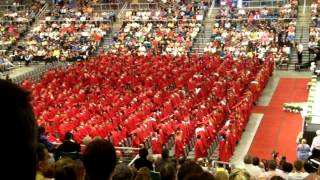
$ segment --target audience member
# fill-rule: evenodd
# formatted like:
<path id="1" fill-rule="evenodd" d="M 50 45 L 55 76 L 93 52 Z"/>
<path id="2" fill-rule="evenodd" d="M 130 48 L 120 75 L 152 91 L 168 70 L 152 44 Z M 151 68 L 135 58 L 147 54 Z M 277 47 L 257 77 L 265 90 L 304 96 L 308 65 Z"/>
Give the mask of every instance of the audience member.
<path id="1" fill-rule="evenodd" d="M 139 171 L 140 168 L 145 167 L 149 168 L 149 170 L 153 171 L 153 163 L 147 159 L 148 154 L 148 150 L 145 148 L 143 148 L 139 150 L 139 158 L 134 161 L 134 165 L 137 170 Z"/>
<path id="2" fill-rule="evenodd" d="M 289 172 L 288 179 L 289 180 L 302 180 L 308 176 L 309 174 L 305 172 L 304 173 L 304 168 L 303 161 L 299 160 L 296 160 L 294 163 L 294 171 L 290 173 Z"/>
<path id="3" fill-rule="evenodd" d="M 293 165 L 291 163 L 285 162 L 282 167 L 282 169 L 283 173 L 281 177 L 286 178 L 284 179 L 288 179 L 289 172 L 290 173 L 291 173 L 293 169 Z"/>
<path id="4" fill-rule="evenodd" d="M 211 173 L 207 172 L 203 172 L 199 174 L 192 174 L 184 178 L 184 180 L 215 180 L 215 178 Z"/>
<path id="5" fill-rule="evenodd" d="M 221 171 L 217 172 L 215 174 L 215 179 L 218 180 L 228 180 L 229 178 L 229 174 L 225 172 Z"/>
<path id="6" fill-rule="evenodd" d="M 45 175 L 45 174 L 53 168 L 51 163 L 50 165 L 50 161 L 51 157 L 49 154 L 48 150 L 44 144 L 38 143 L 36 150 L 37 168 L 36 180 L 50 180 L 50 178 L 46 178 Z"/>
<path id="7" fill-rule="evenodd" d="M 261 168 L 258 167 L 253 165 L 252 162 L 252 156 L 248 155 L 247 154 L 244 158 L 244 169 L 252 176 L 250 177 L 258 178 L 261 174 L 262 176 L 263 170 L 262 172 Z"/>
<path id="8" fill-rule="evenodd" d="M 83 165 L 83 163 L 79 160 L 73 160 L 69 158 L 60 158 L 55 164 L 55 168 L 54 179 L 57 180 L 84 180 L 85 172 Z"/>
<path id="9" fill-rule="evenodd" d="M 281 173 L 277 171 L 276 172 L 277 166 L 277 164 L 275 160 L 269 160 L 267 163 L 267 171 L 262 174 L 259 178 L 262 178 L 269 179 L 274 176 L 282 176 L 282 173 Z"/>
<path id="10" fill-rule="evenodd" d="M 170 162 L 165 162 L 161 164 L 158 170 L 160 172 L 161 178 L 161 179 L 172 180 L 176 180 L 176 173 L 177 171 L 174 163 Z"/>
<path id="11" fill-rule="evenodd" d="M 54 148 L 54 144 L 48 140 L 48 139 L 45 133 L 45 128 L 41 126 L 41 127 L 38 128 L 38 134 L 39 138 L 38 139 L 39 143 L 40 143 L 44 144 L 49 151 L 49 152 L 53 152 Z"/>
<path id="12" fill-rule="evenodd" d="M 124 164 L 120 164 L 116 165 L 113 176 L 112 175 L 112 180 L 131 180 L 135 179 L 133 177 L 134 175 L 131 168 L 128 165 Z"/>
<path id="13" fill-rule="evenodd" d="M 202 167 L 195 162 L 193 161 L 188 160 L 184 162 L 178 170 L 177 179 L 178 180 L 183 180 L 187 177 L 191 175 L 195 175 L 203 173 L 203 171 Z"/>
<path id="14" fill-rule="evenodd" d="M 164 164 L 170 163 L 170 161 L 169 150 L 165 148 L 165 150 L 164 148 L 161 154 L 161 158 L 156 160 L 155 163 L 155 169 L 156 171 L 160 171 L 159 168 Z"/>
<path id="15" fill-rule="evenodd" d="M 317 136 L 313 138 L 313 139 L 310 150 L 312 152 L 312 156 L 309 158 L 319 158 L 320 156 L 320 130 L 317 130 L 316 133 Z"/>
<path id="16" fill-rule="evenodd" d="M 105 140 L 101 139 L 97 139 L 91 142 L 90 142 L 85 151 L 83 155 L 83 162 L 86 172 L 86 179 L 89 180 L 107 180 L 111 177 L 117 163 L 117 159 L 115 150 L 112 144 L 109 142 Z"/>
<path id="17" fill-rule="evenodd" d="M 229 180 L 250 180 L 251 176 L 250 175 L 247 171 L 239 169 L 234 169 L 231 173 L 229 177 Z"/>
<path id="18" fill-rule="evenodd" d="M 80 153 L 81 149 L 81 145 L 75 142 L 74 142 L 73 138 L 73 134 L 69 132 L 68 132 L 65 134 L 64 141 L 57 149 L 56 154 L 56 158 L 57 160 L 60 156 L 67 155 L 69 153 Z"/>
<path id="19" fill-rule="evenodd" d="M 149 168 L 147 167 L 142 167 L 138 170 L 137 175 L 135 178 L 135 180 L 152 180 L 151 174 L 149 173 L 151 173 Z"/>
<path id="20" fill-rule="evenodd" d="M 317 168 L 314 167 L 311 163 L 306 161 L 304 164 L 304 168 L 305 172 L 309 173 L 309 175 L 303 179 L 307 180 L 316 180 L 320 179 L 320 177 L 317 173 Z"/>
<path id="21" fill-rule="evenodd" d="M 7 137 L 9 128 L 14 129 L 14 132 L 10 133 L 10 138 L 4 138 L 2 143 L 6 146 L 11 148 L 2 148 L 3 157 L 2 160 L 3 165 L 1 172 L 1 176 L 5 177 L 9 177 L 11 179 L 15 179 L 34 180 L 36 175 L 36 154 L 37 128 L 35 119 L 32 107 L 30 103 L 31 98 L 28 92 L 22 89 L 16 85 L 4 80 L 0 80 L 0 97 L 1 101 L 0 106 L 0 111 L 2 123 L 1 128 L 2 126 L 1 135 L 3 137 Z"/>

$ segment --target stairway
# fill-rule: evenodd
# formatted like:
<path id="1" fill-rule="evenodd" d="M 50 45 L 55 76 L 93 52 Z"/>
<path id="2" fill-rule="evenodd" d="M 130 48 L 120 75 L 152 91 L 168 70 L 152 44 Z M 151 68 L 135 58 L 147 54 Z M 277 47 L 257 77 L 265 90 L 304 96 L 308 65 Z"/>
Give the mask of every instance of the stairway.
<path id="1" fill-rule="evenodd" d="M 216 8 L 209 10 L 209 11 L 207 16 L 203 22 L 203 28 L 198 34 L 194 41 L 193 45 L 191 49 L 191 53 L 199 52 L 198 53 L 203 55 L 204 49 L 208 44 L 210 42 L 211 42 L 212 29 L 214 26 L 214 20 L 219 10 Z"/>
<path id="2" fill-rule="evenodd" d="M 309 29 L 311 21 L 311 13 L 310 4 L 305 7 L 305 10 L 303 6 L 303 1 L 298 8 L 298 18 L 296 24 L 296 28 L 295 41 L 299 43 L 302 43 L 304 48 L 303 49 L 303 56 L 302 63 L 306 63 L 309 62 L 308 44 L 309 42 Z M 290 66 L 289 68 L 292 69 L 292 66 L 294 69 L 295 64 L 299 62 L 298 61 L 297 51 L 295 47 L 293 47 L 291 51 Z"/>
<path id="3" fill-rule="evenodd" d="M 113 44 L 113 39 L 111 38 L 113 38 L 115 34 L 119 33 L 120 30 L 123 22 L 122 21 L 121 19 L 117 18 L 117 19 L 112 25 L 111 32 L 105 36 L 101 45 L 97 50 L 95 54 L 97 55 L 98 54 L 104 51 L 105 52 L 106 52 L 111 48 Z"/>

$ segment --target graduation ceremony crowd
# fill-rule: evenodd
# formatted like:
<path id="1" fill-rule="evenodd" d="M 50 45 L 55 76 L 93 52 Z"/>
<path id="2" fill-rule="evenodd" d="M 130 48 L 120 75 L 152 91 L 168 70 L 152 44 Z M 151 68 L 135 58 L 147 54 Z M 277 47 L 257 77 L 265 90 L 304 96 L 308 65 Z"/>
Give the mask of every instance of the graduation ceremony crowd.
<path id="1" fill-rule="evenodd" d="M 158 10 L 126 11 L 121 31 L 114 36 L 111 51 L 92 58 L 91 54 L 110 30 L 111 26 L 103 21 L 114 20 L 115 14 L 94 12 L 89 4 L 84 3 L 79 7 L 73 7 L 75 1 L 54 1 L 55 6 L 26 37 L 26 39 L 14 53 L 11 58 L 20 61 L 44 60 L 65 61 L 84 60 L 62 69 L 49 70 L 36 82 L 26 79 L 20 87 L 0 79 L 0 112 L 6 121 L 2 127 L 15 127 L 16 131 L 4 142 L 9 148 L 4 148 L 6 156 L 3 161 L 7 166 L 2 174 L 10 175 L 11 179 L 42 180 L 54 179 L 59 180 L 140 180 L 159 179 L 168 180 L 219 179 L 223 180 L 276 179 L 320 179 L 315 170 L 302 155 L 294 163 L 286 162 L 285 158 L 260 161 L 258 157 L 247 155 L 244 159 L 244 164 L 233 167 L 229 164 L 207 162 L 212 154 L 213 147 L 217 145 L 220 161 L 229 162 L 249 120 L 252 108 L 256 103 L 273 72 L 274 64 L 283 56 L 289 56 L 290 50 L 294 43 L 295 21 L 297 1 L 290 1 L 277 11 L 270 9 L 235 9 L 229 2 L 224 2 L 212 31 L 211 41 L 202 55 L 188 53 L 197 35 L 203 28 L 202 21 L 208 9 L 208 3 L 201 1 L 190 3 L 169 1 Z M 121 147 L 139 149 L 138 156 L 131 167 L 119 161 L 125 152 Z M 194 151 L 194 159 L 187 159 L 190 151 Z M 10 170 L 10 166 L 19 169 L 19 173 Z M 245 21 L 231 21 L 237 17 Z M 2 129 L 1 135 L 5 136 L 5 128 Z M 277 22 L 272 18 L 280 18 Z"/>

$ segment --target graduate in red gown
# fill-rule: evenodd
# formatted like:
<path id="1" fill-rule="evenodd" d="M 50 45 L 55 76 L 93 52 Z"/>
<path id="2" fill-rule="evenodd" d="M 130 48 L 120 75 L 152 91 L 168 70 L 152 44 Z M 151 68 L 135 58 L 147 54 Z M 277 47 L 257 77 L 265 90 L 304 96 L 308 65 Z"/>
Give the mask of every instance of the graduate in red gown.
<path id="1" fill-rule="evenodd" d="M 182 131 L 180 130 L 178 130 L 175 136 L 175 158 L 178 159 L 184 156 L 183 153 L 184 155 L 184 148 L 182 136 Z"/>
<path id="2" fill-rule="evenodd" d="M 195 160 L 198 160 L 200 158 L 205 158 L 207 156 L 207 152 L 204 145 L 202 140 L 201 139 L 201 135 L 197 135 L 197 138 L 195 146 Z"/>

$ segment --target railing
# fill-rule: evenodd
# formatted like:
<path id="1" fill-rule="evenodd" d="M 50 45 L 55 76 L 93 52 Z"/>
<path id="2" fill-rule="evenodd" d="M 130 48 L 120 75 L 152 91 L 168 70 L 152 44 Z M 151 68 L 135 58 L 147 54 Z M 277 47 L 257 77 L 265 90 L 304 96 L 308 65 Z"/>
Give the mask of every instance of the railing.
<path id="1" fill-rule="evenodd" d="M 123 4 L 124 3 L 102 3 L 100 4 L 93 4 L 91 5 L 94 11 L 98 11 L 113 10 L 120 10 Z"/>
<path id="2" fill-rule="evenodd" d="M 52 20 L 40 20 L 40 22 L 77 22 L 81 23 L 86 22 L 106 22 L 110 24 L 113 22 L 110 20 L 81 20 L 71 19 L 65 20 L 67 19 L 54 19 Z"/>
<path id="3" fill-rule="evenodd" d="M 146 10 L 155 9 L 159 9 L 159 4 L 157 3 L 131 3 L 127 6 L 128 8 L 126 9 L 131 10 Z"/>
<path id="4" fill-rule="evenodd" d="M 212 161 L 212 168 L 216 168 L 219 163 L 221 165 L 225 168 L 227 168 L 228 165 L 230 168 L 235 167 L 234 164 L 228 162 L 220 161 Z"/>
<path id="5" fill-rule="evenodd" d="M 24 5 L 0 5 L 0 11 L 5 11 L 14 10 L 18 11 L 27 9 L 26 8 L 26 6 Z"/>
<path id="6" fill-rule="evenodd" d="M 31 71 L 15 77 L 11 78 L 13 83 L 20 84 L 25 80 L 28 79 L 35 81 L 39 80 L 43 73 L 44 73 L 51 69 L 61 68 L 65 68 L 69 66 L 69 64 L 68 63 L 60 62 L 56 62 L 51 64 L 49 64 L 35 69 Z"/>
<path id="7" fill-rule="evenodd" d="M 260 8 L 271 7 L 269 6 L 274 7 L 278 7 L 282 6 L 287 2 L 284 0 L 256 0 L 252 1 L 248 0 L 243 0 L 245 1 L 238 1 L 238 4 L 241 3 L 242 7 L 258 7 Z M 238 6 L 239 8 L 239 5 Z"/>
<path id="8" fill-rule="evenodd" d="M 36 20 L 37 19 L 43 15 L 47 9 L 49 5 L 48 4 L 47 2 L 39 11 L 36 16 Z"/>
<path id="9" fill-rule="evenodd" d="M 32 20 L 30 19 L 25 19 L 20 21 L 16 20 L 4 20 L 0 19 L 0 23 L 31 23 Z"/>
<path id="10" fill-rule="evenodd" d="M 120 19 L 121 19 L 121 17 L 124 12 L 124 11 L 127 7 L 128 3 L 126 1 L 125 3 L 122 7 L 119 13 L 118 14 L 117 18 Z"/>
<path id="11" fill-rule="evenodd" d="M 249 18 L 236 18 L 238 19 L 230 18 L 211 18 L 208 20 L 205 21 L 209 23 L 218 22 L 222 20 L 225 21 L 242 21 L 249 20 Z M 288 18 L 272 17 L 268 17 L 266 18 L 262 18 L 254 19 L 254 21 L 270 20 L 277 20 L 275 21 L 284 20 L 295 20 L 298 18 Z"/>
<path id="12" fill-rule="evenodd" d="M 122 155 L 119 160 L 120 161 L 128 163 L 128 166 L 132 166 L 135 160 L 139 158 L 138 152 L 140 149 L 141 148 L 125 147 L 116 147 L 114 148 L 118 151 L 121 151 L 122 153 Z"/>

